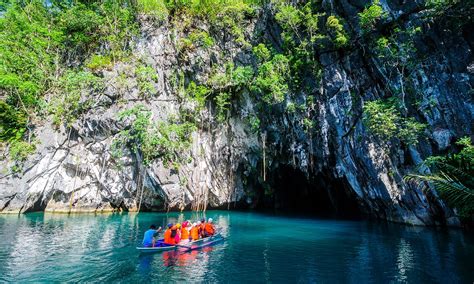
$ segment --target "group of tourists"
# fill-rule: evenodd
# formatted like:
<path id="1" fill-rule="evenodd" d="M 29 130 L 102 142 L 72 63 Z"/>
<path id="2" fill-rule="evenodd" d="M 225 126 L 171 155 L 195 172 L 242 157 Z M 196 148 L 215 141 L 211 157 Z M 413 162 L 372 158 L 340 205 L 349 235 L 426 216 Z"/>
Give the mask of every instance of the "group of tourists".
<path id="1" fill-rule="evenodd" d="M 203 220 L 192 223 L 189 221 L 185 221 L 181 223 L 177 223 L 175 224 L 171 223 L 167 225 L 167 229 L 165 231 L 163 240 L 158 240 L 158 235 L 162 230 L 162 226 L 157 229 L 155 225 L 151 225 L 149 230 L 144 233 L 143 246 L 146 247 L 172 246 L 180 244 L 185 244 L 189 242 L 212 236 L 216 233 L 212 218 L 210 218 L 206 221 L 203 217 Z"/>

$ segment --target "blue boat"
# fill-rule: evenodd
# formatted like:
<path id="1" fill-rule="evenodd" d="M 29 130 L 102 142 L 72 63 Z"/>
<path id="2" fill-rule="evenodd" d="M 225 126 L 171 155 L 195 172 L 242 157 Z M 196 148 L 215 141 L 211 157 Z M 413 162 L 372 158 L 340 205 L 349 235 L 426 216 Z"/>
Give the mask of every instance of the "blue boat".
<path id="1" fill-rule="evenodd" d="M 152 247 L 135 247 L 141 253 L 151 253 L 167 251 L 174 250 L 178 249 L 184 251 L 189 251 L 199 249 L 216 243 L 225 240 L 220 234 L 216 234 L 216 235 L 209 237 L 204 238 L 184 244 L 180 245 L 167 245 L 163 243 L 163 238 L 157 241 L 158 246 Z"/>

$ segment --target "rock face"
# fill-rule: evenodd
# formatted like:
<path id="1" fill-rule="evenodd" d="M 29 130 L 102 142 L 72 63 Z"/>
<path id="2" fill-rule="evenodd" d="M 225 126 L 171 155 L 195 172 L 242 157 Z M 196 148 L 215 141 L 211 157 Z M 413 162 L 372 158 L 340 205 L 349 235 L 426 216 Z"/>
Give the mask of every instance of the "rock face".
<path id="1" fill-rule="evenodd" d="M 85 113 L 70 129 L 54 129 L 47 123 L 37 127 L 36 135 L 38 142 L 37 152 L 25 164 L 23 173 L 0 178 L 0 211 L 13 213 L 45 210 L 59 212 L 129 210 L 175 210 L 241 206 L 287 208 L 312 207 L 317 212 L 329 211 L 342 213 L 352 210 L 392 221 L 423 225 L 442 224 L 456 225 L 458 219 L 436 196 L 404 182 L 403 176 L 414 169 L 426 157 L 449 149 L 456 138 L 472 134 L 474 110 L 472 99 L 474 30 L 467 24 L 456 33 L 446 32 L 436 22 L 430 26 L 422 42 L 417 42 L 417 48 L 426 54 L 422 65 L 410 76 L 417 86 L 420 98 L 419 108 L 407 110 L 428 126 L 421 142 L 414 146 L 408 146 L 395 139 L 387 144 L 368 132 L 361 120 L 363 102 L 386 96 L 386 84 L 397 85 L 396 81 L 381 78 L 380 69 L 384 68 L 378 59 L 366 55 L 362 45 L 346 51 L 328 51 L 319 55 L 322 71 L 316 102 L 307 113 L 288 114 L 277 105 L 261 119 L 261 133 L 254 132 L 248 122 L 250 117 L 257 112 L 255 100 L 247 90 L 242 90 L 238 100 L 234 101 L 227 122 L 216 122 L 214 105 L 209 103 L 198 119 L 199 129 L 193 133 L 193 143 L 188 152 L 180 154 L 190 159 L 175 170 L 157 159 L 149 167 L 143 167 L 139 157 L 130 151 L 117 160 L 111 153 L 111 145 L 118 132 L 128 126 L 117 119 L 117 112 L 142 103 L 152 111 L 154 121 L 164 120 L 187 107 L 176 90 L 176 73 L 182 72 L 186 81 L 205 82 L 215 66 L 222 66 L 230 60 L 237 65 L 256 64 L 251 51 L 238 42 L 226 40 L 226 36 L 201 23 L 196 24 L 217 39 L 213 48 L 199 48 L 185 53 L 177 51 L 177 39 L 184 34 L 169 23 L 155 25 L 143 19 L 141 38 L 136 42 L 135 56 L 156 70 L 158 77 L 154 84 L 157 94 L 147 100 L 138 96 L 137 78 L 132 75 L 119 84 L 120 74 L 126 74 L 136 63 L 117 63 L 112 70 L 104 70 L 101 75 L 108 84 L 104 94 L 94 99 L 97 105 Z M 272 11 L 263 9 L 256 18 L 248 19 L 246 35 L 261 34 L 278 48 L 281 43 L 279 26 L 273 21 Z M 354 35 L 361 34 L 357 25 L 357 13 L 366 5 L 365 1 L 323 1 L 328 13 L 335 13 L 346 19 Z M 406 19 L 406 25 L 417 22 L 423 14 L 416 4 L 398 6 L 399 1 L 381 1 L 393 19 Z M 317 123 L 309 134 L 302 123 L 305 117 L 312 117 Z M 306 93 L 302 92 L 292 96 L 294 102 L 305 102 Z"/>

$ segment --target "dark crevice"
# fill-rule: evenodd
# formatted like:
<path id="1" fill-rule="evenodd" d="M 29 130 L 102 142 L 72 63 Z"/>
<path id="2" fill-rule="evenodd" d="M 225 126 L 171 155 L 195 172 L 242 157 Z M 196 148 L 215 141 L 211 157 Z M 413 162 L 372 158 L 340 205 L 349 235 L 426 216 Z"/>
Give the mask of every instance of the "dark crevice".
<path id="1" fill-rule="evenodd" d="M 260 194 L 259 201 L 257 205 L 257 209 L 273 210 L 284 213 L 296 213 L 309 214 L 322 217 L 341 218 L 360 218 L 364 215 L 358 203 L 356 198 L 347 181 L 343 178 L 335 178 L 329 171 L 316 174 L 308 178 L 303 172 L 288 165 L 282 165 L 269 174 L 268 185 L 264 186 L 260 189 Z"/>

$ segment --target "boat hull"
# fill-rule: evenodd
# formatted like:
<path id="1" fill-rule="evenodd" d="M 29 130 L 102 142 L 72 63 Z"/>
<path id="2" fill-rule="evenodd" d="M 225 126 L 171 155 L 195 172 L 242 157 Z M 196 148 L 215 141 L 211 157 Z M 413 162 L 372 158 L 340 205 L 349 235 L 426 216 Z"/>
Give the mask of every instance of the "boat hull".
<path id="1" fill-rule="evenodd" d="M 173 250 L 179 249 L 185 251 L 198 249 L 224 240 L 224 238 L 220 235 L 216 235 L 214 236 L 205 238 L 187 243 L 182 245 L 172 246 L 149 247 L 136 247 L 137 250 L 141 253 L 155 253 Z"/>

